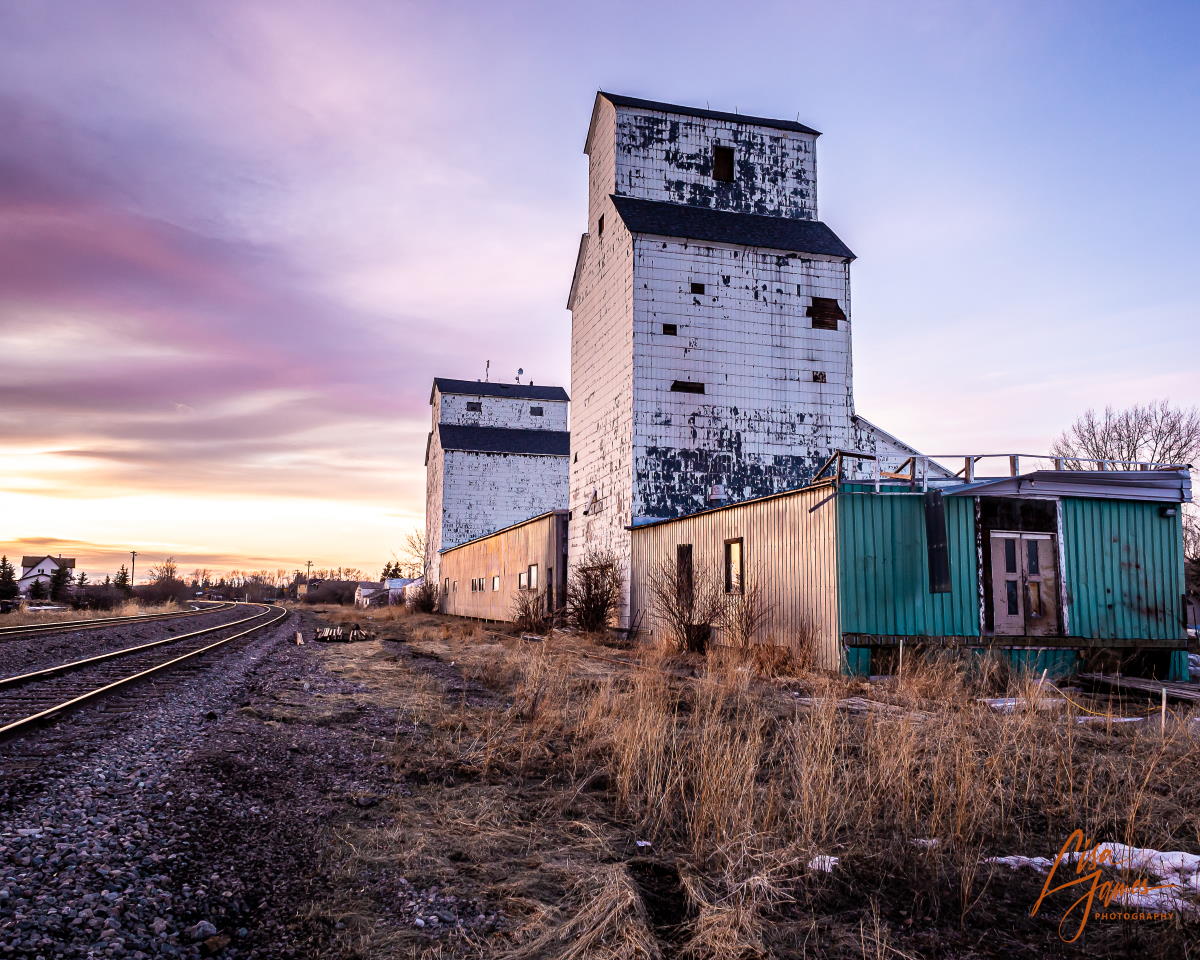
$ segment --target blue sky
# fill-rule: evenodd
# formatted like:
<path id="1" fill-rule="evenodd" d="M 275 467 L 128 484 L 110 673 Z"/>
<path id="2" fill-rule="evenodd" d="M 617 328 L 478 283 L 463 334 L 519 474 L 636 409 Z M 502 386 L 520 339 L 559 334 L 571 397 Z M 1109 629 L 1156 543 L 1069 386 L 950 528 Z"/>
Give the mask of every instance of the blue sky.
<path id="1" fill-rule="evenodd" d="M 929 452 L 1039 451 L 1084 408 L 1166 397 L 1182 405 L 1200 401 L 1195 371 L 1200 81 L 1200 4 L 1032 3 L 801 3 L 429 4 L 224 0 L 195 4 L 9 4 L 0 16 L 0 184 L 0 511 L 9 552 L 68 549 L 101 573 L 126 546 L 211 566 L 379 565 L 422 518 L 429 377 L 529 372 L 538 383 L 569 382 L 566 297 L 585 206 L 584 136 L 595 89 L 761 115 L 798 118 L 818 129 L 820 214 L 859 255 L 853 271 L 856 396 L 860 413 Z"/>

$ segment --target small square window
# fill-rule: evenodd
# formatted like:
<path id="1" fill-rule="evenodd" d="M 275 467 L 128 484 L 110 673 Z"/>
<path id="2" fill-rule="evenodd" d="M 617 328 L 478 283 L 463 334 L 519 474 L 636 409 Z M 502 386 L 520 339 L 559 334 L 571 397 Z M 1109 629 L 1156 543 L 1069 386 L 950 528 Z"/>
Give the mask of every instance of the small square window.
<path id="1" fill-rule="evenodd" d="M 806 313 L 812 320 L 812 328 L 817 329 L 838 330 L 838 320 L 845 320 L 846 316 L 836 298 L 813 297 L 811 305 L 807 308 Z"/>
<path id="2" fill-rule="evenodd" d="M 539 568 L 537 564 L 533 564 L 528 567 L 528 583 L 529 589 L 536 590 L 539 588 Z"/>
<path id="3" fill-rule="evenodd" d="M 672 392 L 680 392 L 696 394 L 705 394 L 705 384 L 696 382 L 675 380 L 672 384 L 671 389 Z"/>
<path id="4" fill-rule="evenodd" d="M 500 591 L 500 576 L 492 576 L 492 591 Z"/>
<path id="5" fill-rule="evenodd" d="M 713 146 L 713 179 L 722 182 L 732 182 L 734 178 L 734 148 L 726 146 Z"/>
<path id="6" fill-rule="evenodd" d="M 527 589 L 528 581 L 528 576 L 527 572 L 523 571 L 518 574 L 518 589 L 523 590 Z"/>
<path id="7" fill-rule="evenodd" d="M 667 335 L 674 336 L 678 335 L 678 329 L 676 324 L 672 323 L 662 323 L 662 334 Z"/>
<path id="8" fill-rule="evenodd" d="M 816 383 L 827 383 L 827 375 L 825 371 L 812 371 L 812 381 Z"/>
<path id="9" fill-rule="evenodd" d="M 469 412 L 482 412 L 482 403 L 477 401 L 466 403 L 466 410 Z"/>
<path id="10" fill-rule="evenodd" d="M 690 285 L 690 292 L 693 294 L 699 294 L 701 295 L 705 293 L 705 283 L 691 282 Z"/>
<path id="11" fill-rule="evenodd" d="M 539 406 L 537 407 L 530 407 L 530 415 L 536 417 L 542 417 L 544 414 L 544 409 Z"/>

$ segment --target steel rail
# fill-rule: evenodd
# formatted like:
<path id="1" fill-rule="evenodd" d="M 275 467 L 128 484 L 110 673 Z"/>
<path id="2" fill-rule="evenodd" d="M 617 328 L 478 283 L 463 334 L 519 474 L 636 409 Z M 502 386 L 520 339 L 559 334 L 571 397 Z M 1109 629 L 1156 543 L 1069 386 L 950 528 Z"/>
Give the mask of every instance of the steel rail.
<path id="1" fill-rule="evenodd" d="M 0 688 L 11 686 L 41 678 L 50 676 L 111 659 L 213 632 L 253 620 L 270 611 L 271 607 L 261 604 L 251 604 L 263 607 L 262 611 L 251 616 L 191 632 L 116 650 L 34 671 L 24 674 L 0 678 Z"/>
<path id="2" fill-rule="evenodd" d="M 229 609 L 236 604 L 224 602 L 211 607 L 200 609 L 123 617 L 96 618 L 81 620 L 28 624 L 0 627 L 0 640 L 32 634 L 81 630 L 164 619 L 190 617 Z"/>
<path id="3" fill-rule="evenodd" d="M 209 652 L 242 637 L 273 625 L 286 617 L 290 611 L 283 608 L 265 605 L 263 613 L 221 626 L 228 627 L 264 616 L 276 610 L 278 614 L 272 618 L 240 632 L 146 669 L 103 685 L 0 727 L 0 739 L 81 704 L 98 698 L 114 690 Z M 147 646 L 156 646 L 169 640 L 125 650 L 143 649 Z M 216 627 L 205 631 L 197 631 L 188 637 L 222 628 Z M 170 638 L 175 642 L 184 637 Z"/>

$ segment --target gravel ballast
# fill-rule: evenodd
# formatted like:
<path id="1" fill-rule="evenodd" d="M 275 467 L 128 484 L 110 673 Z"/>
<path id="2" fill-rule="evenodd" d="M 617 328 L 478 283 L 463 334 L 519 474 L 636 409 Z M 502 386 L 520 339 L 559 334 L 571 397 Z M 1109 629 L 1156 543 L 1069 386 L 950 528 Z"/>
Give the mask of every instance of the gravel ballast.
<path id="1" fill-rule="evenodd" d="M 395 737 L 395 713 L 363 703 L 351 716 L 288 716 L 279 703 L 316 703 L 355 686 L 324 671 L 312 645 L 295 647 L 291 639 L 298 628 L 311 635 L 311 623 L 301 613 L 170 675 L 143 683 L 136 691 L 84 709 L 33 735 L 0 744 L 0 823 L 0 957 L 194 957 L 299 958 L 338 956 L 339 924 L 315 909 L 337 860 L 329 832 L 341 822 L 379 817 L 380 800 L 403 793 L 381 748 Z M 412 911 L 437 917 L 438 904 L 417 908 L 422 896 L 384 869 L 375 881 L 413 904 Z M 452 897 L 440 911 L 450 922 Z"/>

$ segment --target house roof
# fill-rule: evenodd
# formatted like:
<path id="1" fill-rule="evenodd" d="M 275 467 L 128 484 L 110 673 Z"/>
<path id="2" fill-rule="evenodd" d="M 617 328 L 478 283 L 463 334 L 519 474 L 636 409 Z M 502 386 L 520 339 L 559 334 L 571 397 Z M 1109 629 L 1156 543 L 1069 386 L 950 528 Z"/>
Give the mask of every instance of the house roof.
<path id="1" fill-rule="evenodd" d="M 827 225 L 819 221 L 712 210 L 708 208 L 612 195 L 612 200 L 620 217 L 631 232 L 687 239 L 729 243 L 802 253 L 818 254 L 851 259 L 855 256 Z"/>
<path id="2" fill-rule="evenodd" d="M 552 386 L 537 386 L 530 384 L 476 381 L 434 377 L 433 387 L 444 394 L 516 398 L 549 401 L 568 401 L 569 397 L 562 387 Z M 431 389 L 430 404 L 433 399 L 433 393 Z"/>
<path id="3" fill-rule="evenodd" d="M 482 427 L 460 425 L 440 424 L 438 428 L 439 440 L 443 450 L 565 456 L 569 455 L 570 435 L 568 431 Z"/>
<path id="4" fill-rule="evenodd" d="M 767 118 L 678 105 L 598 91 L 597 97 L 603 97 L 615 105 L 730 122 L 755 125 L 819 136 L 820 132 L 797 121 Z"/>
<path id="5" fill-rule="evenodd" d="M 71 568 L 75 568 L 76 562 L 74 558 L 67 558 L 55 557 L 48 555 L 40 556 L 26 556 L 22 557 L 21 566 L 27 568 L 35 566 L 44 560 L 49 560 L 60 566 Z"/>

